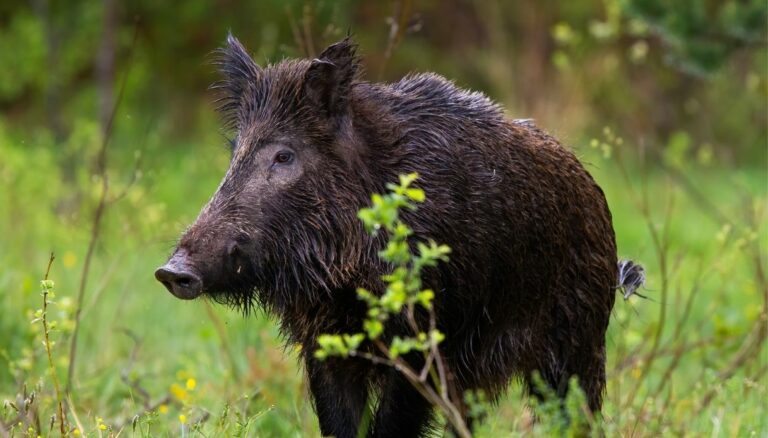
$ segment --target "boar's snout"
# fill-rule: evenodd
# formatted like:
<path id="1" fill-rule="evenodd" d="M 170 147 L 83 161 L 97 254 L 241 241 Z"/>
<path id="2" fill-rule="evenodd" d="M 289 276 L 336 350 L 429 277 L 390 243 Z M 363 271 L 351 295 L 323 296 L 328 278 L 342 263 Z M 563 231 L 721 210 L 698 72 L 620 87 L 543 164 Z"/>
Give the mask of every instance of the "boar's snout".
<path id="1" fill-rule="evenodd" d="M 166 264 L 155 271 L 155 278 L 159 281 L 176 297 L 182 299 L 194 299 L 203 293 L 203 284 L 200 276 L 189 263 L 188 258 L 185 251 L 177 251 Z"/>

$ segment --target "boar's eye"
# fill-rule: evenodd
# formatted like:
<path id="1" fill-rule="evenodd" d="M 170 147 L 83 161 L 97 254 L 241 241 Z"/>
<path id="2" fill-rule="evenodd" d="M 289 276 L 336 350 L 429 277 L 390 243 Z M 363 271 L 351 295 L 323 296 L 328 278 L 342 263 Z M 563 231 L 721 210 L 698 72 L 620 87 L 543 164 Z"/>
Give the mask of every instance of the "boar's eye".
<path id="1" fill-rule="evenodd" d="M 280 151 L 274 156 L 273 161 L 274 164 L 288 164 L 293 161 L 294 155 L 291 151 L 285 150 Z"/>

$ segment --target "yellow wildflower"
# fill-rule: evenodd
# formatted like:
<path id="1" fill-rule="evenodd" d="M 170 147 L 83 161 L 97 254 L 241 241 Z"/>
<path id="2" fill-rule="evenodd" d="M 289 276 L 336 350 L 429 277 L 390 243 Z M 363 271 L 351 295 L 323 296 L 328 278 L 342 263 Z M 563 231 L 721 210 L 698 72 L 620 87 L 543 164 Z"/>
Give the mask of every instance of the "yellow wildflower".
<path id="1" fill-rule="evenodd" d="M 189 397 L 189 395 L 187 391 L 177 383 L 175 383 L 171 385 L 170 390 L 171 394 L 176 398 L 181 401 L 186 401 Z"/>
<path id="2" fill-rule="evenodd" d="M 193 378 L 188 378 L 186 381 L 186 388 L 191 391 L 195 389 L 196 385 L 196 380 Z"/>
<path id="3" fill-rule="evenodd" d="M 71 251 L 66 251 L 63 256 L 63 265 L 67 268 L 72 268 L 76 265 L 77 259 L 75 254 Z"/>

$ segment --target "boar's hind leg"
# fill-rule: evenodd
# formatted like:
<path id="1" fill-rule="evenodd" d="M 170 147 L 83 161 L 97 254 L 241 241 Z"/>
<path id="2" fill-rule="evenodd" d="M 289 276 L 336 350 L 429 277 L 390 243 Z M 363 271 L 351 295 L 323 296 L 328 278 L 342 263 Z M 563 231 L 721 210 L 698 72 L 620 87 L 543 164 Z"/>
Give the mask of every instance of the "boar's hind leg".
<path id="1" fill-rule="evenodd" d="M 605 386 L 605 363 L 604 346 L 597 351 L 584 352 L 582 359 L 591 359 L 587 362 L 578 361 L 574 365 L 562 364 L 552 364 L 537 370 L 547 388 L 541 388 L 540 383 L 533 378 L 533 371 L 526 373 L 525 381 L 529 394 L 535 397 L 541 402 L 550 401 L 548 394 L 553 394 L 562 401 L 568 396 L 569 380 L 573 377 L 577 377 L 579 385 L 584 392 L 589 409 L 593 412 L 599 412 L 602 404 L 602 397 Z"/>
<path id="2" fill-rule="evenodd" d="M 361 426 L 362 413 L 366 407 L 368 389 L 366 368 L 355 359 L 341 359 L 333 358 L 322 362 L 312 358 L 307 358 L 306 363 L 309 384 L 320 426 L 322 436 L 333 436 L 337 438 L 353 438 L 358 436 L 358 431 Z"/>
<path id="3" fill-rule="evenodd" d="M 432 410 L 428 401 L 397 371 L 392 368 L 384 380 L 380 400 L 374 423 L 372 437 L 418 437 L 429 428 Z"/>

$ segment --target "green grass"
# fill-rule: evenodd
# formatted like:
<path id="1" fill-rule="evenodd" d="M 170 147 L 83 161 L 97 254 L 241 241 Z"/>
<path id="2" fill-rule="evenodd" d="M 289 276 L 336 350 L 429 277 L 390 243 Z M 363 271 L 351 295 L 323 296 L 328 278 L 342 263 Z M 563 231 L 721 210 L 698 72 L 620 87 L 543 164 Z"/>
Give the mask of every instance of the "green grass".
<path id="1" fill-rule="evenodd" d="M 191 145 L 164 145 L 156 135 L 141 140 L 117 133 L 109 174 L 113 193 L 121 193 L 130 179 L 134 144 L 142 144 L 142 175 L 121 200 L 109 206 L 95 252 L 83 308 L 77 361 L 67 419 L 89 436 L 318 436 L 318 429 L 298 363 L 296 347 L 282 345 L 274 321 L 262 313 L 247 317 L 205 301 L 183 302 L 172 297 L 153 277 L 153 270 L 164 261 L 178 236 L 215 189 L 228 161 L 225 150 L 212 146 L 223 141 L 214 134 Z M 765 261 L 766 176 L 764 169 L 729 169 L 692 163 L 682 170 L 701 194 L 731 221 L 729 226 L 716 219 L 666 172 L 654 165 L 646 172 L 638 162 L 627 166 L 630 181 L 624 179 L 615 161 L 601 157 L 586 144 L 578 149 L 606 194 L 613 213 L 620 255 L 642 262 L 648 270 L 647 299 L 617 300 L 608 336 L 608 381 L 603 424 L 607 435 L 767 436 L 765 339 L 754 349 L 748 348 L 765 310 L 765 285 L 756 273 Z M 56 404 L 39 322 L 31 323 L 42 304 L 40 288 L 50 250 L 57 254 L 51 273 L 57 295 L 47 317 L 58 322 L 53 353 L 59 378 L 65 382 L 74 308 L 100 182 L 92 178 L 90 162 L 99 144 L 96 129 L 84 122 L 76 143 L 81 157 L 74 184 L 60 184 L 59 155 L 46 138 L 15 138 L 0 127 L 0 235 L 0 399 L 10 401 L 0 408 L 0 417 L 14 436 L 48 435 Z M 546 416 L 534 426 L 519 384 L 512 382 L 507 397 L 490 412 L 479 435 L 492 436 L 556 433 Z M 655 249 L 648 222 L 669 242 L 663 252 Z M 36 394 L 28 415 L 19 415 L 24 392 Z M 647 216 L 638 207 L 645 185 L 648 201 Z M 678 327 L 692 293 L 694 297 L 686 320 Z M 659 326 L 663 324 L 654 359 L 650 360 Z M 661 254 L 668 274 L 664 282 Z"/>

